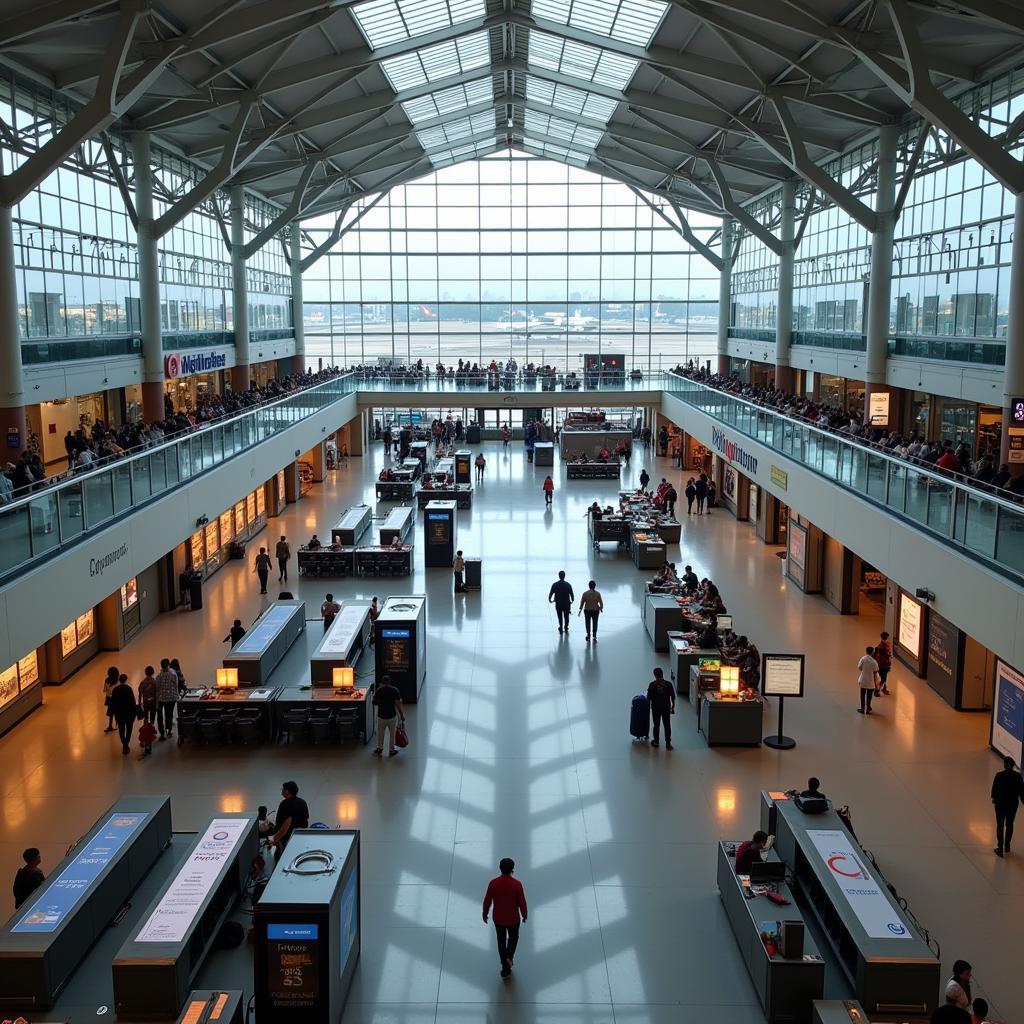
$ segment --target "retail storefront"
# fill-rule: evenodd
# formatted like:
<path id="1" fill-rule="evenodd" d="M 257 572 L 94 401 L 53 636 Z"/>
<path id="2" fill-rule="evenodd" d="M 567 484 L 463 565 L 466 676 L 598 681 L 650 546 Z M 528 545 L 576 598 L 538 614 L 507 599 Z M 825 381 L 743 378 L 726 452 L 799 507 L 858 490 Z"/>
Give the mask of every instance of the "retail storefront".
<path id="1" fill-rule="evenodd" d="M 821 530 L 802 517 L 795 517 L 788 520 L 787 540 L 786 577 L 805 593 L 819 593 L 822 589 L 822 579 L 824 536 Z"/>
<path id="2" fill-rule="evenodd" d="M 75 672 L 96 656 L 100 649 L 96 626 L 96 615 L 94 609 L 89 609 L 66 626 L 45 644 L 45 681 L 50 685 L 63 683 Z"/>
<path id="3" fill-rule="evenodd" d="M 206 579 L 219 569 L 230 556 L 232 544 L 243 544 L 262 530 L 267 522 L 266 488 L 262 485 L 192 534 L 186 544 L 187 566 L 191 571 L 201 573 Z"/>
<path id="4" fill-rule="evenodd" d="M 213 349 L 204 351 L 185 350 L 167 354 L 164 358 L 165 394 L 169 397 L 175 411 L 193 412 L 204 399 L 224 393 L 228 372 L 228 354 L 222 350 Z"/>
<path id="5" fill-rule="evenodd" d="M 42 692 L 39 651 L 33 650 L 18 661 L 0 671 L 0 734 L 4 733 L 42 703 Z"/>

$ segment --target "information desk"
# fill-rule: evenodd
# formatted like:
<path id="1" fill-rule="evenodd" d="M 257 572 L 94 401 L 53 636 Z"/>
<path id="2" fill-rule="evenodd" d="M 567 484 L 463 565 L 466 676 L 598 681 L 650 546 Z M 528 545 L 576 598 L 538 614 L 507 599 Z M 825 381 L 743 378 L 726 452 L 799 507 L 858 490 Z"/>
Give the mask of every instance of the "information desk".
<path id="1" fill-rule="evenodd" d="M 606 463 L 594 462 L 580 463 L 563 461 L 568 479 L 619 479 L 620 469 L 618 458 Z"/>
<path id="2" fill-rule="evenodd" d="M 783 882 L 773 886 L 778 895 L 789 900 L 789 905 L 780 906 L 763 894 L 749 897 L 749 878 L 735 874 L 735 860 L 726 847 L 733 850 L 740 844 L 719 842 L 717 850 L 717 883 L 722 903 L 744 962 L 769 1024 L 779 1023 L 812 1024 L 812 1002 L 824 995 L 825 963 L 805 926 L 802 947 L 799 957 L 782 957 L 778 942 L 782 922 L 805 924 L 792 893 Z M 779 860 L 770 850 L 765 860 Z M 773 946 L 770 953 L 765 940 Z"/>
<path id="3" fill-rule="evenodd" d="M 305 603 L 300 600 L 276 601 L 263 613 L 223 660 L 224 667 L 238 668 L 239 685 L 259 686 L 269 679 L 270 675 L 295 641 L 305 631 Z"/>
<path id="4" fill-rule="evenodd" d="M 588 515 L 588 530 L 596 551 L 600 543 L 613 541 L 622 547 L 627 546 L 629 538 L 629 525 L 626 520 L 620 517 L 597 517 L 593 515 Z"/>
<path id="5" fill-rule="evenodd" d="M 852 1000 L 819 1000 L 814 1002 L 812 1009 L 812 1024 L 870 1024 L 868 1017 L 858 1001 Z"/>
<path id="6" fill-rule="evenodd" d="M 414 441 L 410 446 L 410 456 L 416 459 L 420 462 L 421 468 L 425 468 L 429 460 L 429 442 L 425 441 Z"/>
<path id="7" fill-rule="evenodd" d="M 354 550 L 355 573 L 359 576 L 370 577 L 396 577 L 412 575 L 413 569 L 413 550 L 411 544 L 405 544 L 400 548 L 373 546 L 362 546 Z"/>
<path id="8" fill-rule="evenodd" d="M 178 702 L 178 745 L 182 746 L 187 739 L 203 745 L 259 744 L 272 740 L 274 733 L 273 703 L 279 688 L 266 687 L 253 689 L 247 688 L 217 690 L 191 689 Z"/>
<path id="9" fill-rule="evenodd" d="M 46 1009 L 52 1006 L 64 986 L 172 839 L 170 801 L 168 796 L 124 797 L 112 805 L 60 863 L 53 867 L 45 881 L 4 925 L 0 933 L 0 998 L 5 1011 L 9 1008 Z"/>
<path id="10" fill-rule="evenodd" d="M 926 1020 L 936 1006 L 942 980 L 939 962 L 908 916 L 890 894 L 886 880 L 873 865 L 834 811 L 807 816 L 786 796 L 762 794 L 762 818 L 773 822 L 778 855 L 793 871 L 796 886 L 818 920 L 854 990 L 854 994 L 869 1014 L 879 1014 L 904 1020 Z"/>
<path id="11" fill-rule="evenodd" d="M 534 446 L 534 464 L 540 466 L 554 466 L 554 444 L 551 442 L 536 442 Z"/>
<path id="12" fill-rule="evenodd" d="M 640 539 L 640 535 L 630 530 L 628 534 L 631 553 L 634 563 L 638 569 L 660 569 L 665 563 L 667 559 L 667 547 L 664 541 L 649 532 L 646 532 L 646 539 Z"/>
<path id="13" fill-rule="evenodd" d="M 353 546 L 357 544 L 361 536 L 369 527 L 372 516 L 370 507 L 366 505 L 360 505 L 348 509 L 331 529 L 332 542 L 345 546 Z"/>
<path id="14" fill-rule="evenodd" d="M 297 555 L 298 572 L 300 576 L 327 578 L 344 578 L 354 574 L 354 548 L 350 546 L 341 546 L 337 548 L 331 546 L 313 550 L 303 547 L 298 550 Z"/>
<path id="15" fill-rule="evenodd" d="M 420 510 L 425 509 L 428 503 L 441 500 L 454 501 L 459 509 L 468 509 L 472 507 L 473 493 L 473 485 L 455 485 L 448 487 L 421 488 L 417 493 L 417 505 Z"/>
<path id="16" fill-rule="evenodd" d="M 387 501 L 410 502 L 413 498 L 416 486 L 412 477 L 406 480 L 377 481 L 375 487 L 377 501 Z"/>
<path id="17" fill-rule="evenodd" d="M 413 524 L 413 511 L 409 506 L 392 509 L 379 528 L 379 541 L 382 546 L 390 545 L 396 538 L 404 541 L 409 534 Z"/>
<path id="18" fill-rule="evenodd" d="M 714 659 L 720 661 L 722 656 L 720 650 L 699 648 L 692 645 L 679 634 L 669 631 L 668 636 L 670 663 L 670 677 L 676 687 L 677 693 L 689 701 L 689 691 L 690 671 L 701 659 Z M 719 685 L 716 680 L 715 688 Z"/>
<path id="19" fill-rule="evenodd" d="M 114 1006 L 119 1020 L 175 1019 L 187 998 L 195 978 L 218 933 L 242 891 L 259 848 L 255 813 L 239 814 L 220 814 L 212 818 L 200 831 L 178 872 L 165 884 L 144 915 L 142 925 L 133 931 L 112 962 Z"/>
<path id="20" fill-rule="evenodd" d="M 362 739 L 364 746 L 374 734 L 375 718 L 372 702 L 374 687 L 372 683 L 368 687 L 355 689 L 351 694 L 343 694 L 340 690 L 325 686 L 311 686 L 288 687 L 280 691 L 274 705 L 276 733 L 290 743 L 294 741 L 310 741 L 314 743 L 334 743 L 346 739 Z"/>
<path id="21" fill-rule="evenodd" d="M 355 666 L 368 644 L 370 636 L 369 601 L 346 599 L 331 624 L 318 643 L 310 659 L 311 682 L 331 685 L 334 667 Z"/>
<path id="22" fill-rule="evenodd" d="M 704 735 L 707 746 L 760 746 L 762 739 L 763 701 L 758 694 L 748 699 L 722 695 L 716 691 L 708 690 L 701 695 L 699 709 L 699 731 Z"/>
<path id="23" fill-rule="evenodd" d="M 642 607 L 642 618 L 656 651 L 664 652 L 669 650 L 669 632 L 679 632 L 683 624 L 683 611 L 674 597 L 665 595 L 646 593 Z"/>

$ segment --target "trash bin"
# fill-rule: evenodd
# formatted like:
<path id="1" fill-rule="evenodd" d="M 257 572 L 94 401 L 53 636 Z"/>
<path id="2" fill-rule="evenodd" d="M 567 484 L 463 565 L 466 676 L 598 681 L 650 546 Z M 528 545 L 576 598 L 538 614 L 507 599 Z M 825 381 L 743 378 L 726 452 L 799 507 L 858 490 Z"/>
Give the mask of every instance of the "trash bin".
<path id="1" fill-rule="evenodd" d="M 776 557 L 780 558 L 781 572 L 783 577 L 787 577 L 788 562 L 787 551 L 776 551 Z"/>
<path id="2" fill-rule="evenodd" d="M 466 432 L 466 440 L 468 444 L 481 444 L 481 429 L 479 425 L 475 424 L 468 424 Z"/>
<path id="3" fill-rule="evenodd" d="M 203 599 L 202 588 L 203 578 L 201 573 L 193 572 L 189 579 L 189 598 L 191 610 L 195 611 L 203 609 Z"/>
<path id="4" fill-rule="evenodd" d="M 464 578 L 466 589 L 471 590 L 480 590 L 482 583 L 482 560 L 479 558 L 464 558 L 465 566 L 465 573 Z"/>

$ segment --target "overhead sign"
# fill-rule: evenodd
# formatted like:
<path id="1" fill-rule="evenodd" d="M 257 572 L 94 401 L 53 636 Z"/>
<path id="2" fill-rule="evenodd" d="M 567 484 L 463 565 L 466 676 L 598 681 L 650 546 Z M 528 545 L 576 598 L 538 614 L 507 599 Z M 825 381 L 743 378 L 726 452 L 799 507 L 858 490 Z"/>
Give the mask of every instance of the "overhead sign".
<path id="1" fill-rule="evenodd" d="M 251 826 L 250 819 L 242 817 L 213 820 L 136 937 L 136 942 L 159 943 L 177 943 L 184 939 L 216 881 L 223 865 L 232 858 L 239 843 Z"/>
<path id="2" fill-rule="evenodd" d="M 990 745 L 1002 755 L 1013 757 L 1018 764 L 1022 761 L 1024 753 L 1024 676 L 1001 661 L 997 661 Z"/>
<path id="3" fill-rule="evenodd" d="M 94 882 L 146 819 L 145 813 L 114 814 L 73 861 L 60 875 L 34 902 L 18 923 L 12 928 L 12 932 L 44 933 L 53 932 L 68 918 Z"/>
<path id="4" fill-rule="evenodd" d="M 861 854 L 856 850 L 848 835 L 840 830 L 809 830 L 807 834 L 867 935 L 873 938 L 906 939 L 913 938 L 912 934 L 864 864 Z"/>
<path id="5" fill-rule="evenodd" d="M 762 689 L 765 696 L 790 697 L 802 697 L 804 693 L 804 676 L 805 656 L 801 654 L 763 654 L 762 659 Z"/>
<path id="6" fill-rule="evenodd" d="M 743 469 L 752 474 L 757 474 L 757 458 L 748 453 L 740 446 L 728 438 L 726 434 L 717 428 L 712 427 L 712 445 L 717 450 L 729 461 L 737 464 Z"/>
<path id="7" fill-rule="evenodd" d="M 164 359 L 164 373 L 166 379 L 174 379 L 178 377 L 224 369 L 227 364 L 227 358 L 225 353 L 216 351 L 206 352 L 185 352 L 168 354 Z"/>

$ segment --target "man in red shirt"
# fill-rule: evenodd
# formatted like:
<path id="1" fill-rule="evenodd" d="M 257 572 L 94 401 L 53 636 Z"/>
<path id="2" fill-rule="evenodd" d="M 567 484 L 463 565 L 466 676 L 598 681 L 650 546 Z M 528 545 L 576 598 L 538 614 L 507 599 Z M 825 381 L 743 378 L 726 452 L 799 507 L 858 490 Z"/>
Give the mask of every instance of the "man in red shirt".
<path id="1" fill-rule="evenodd" d="M 513 859 L 505 857 L 499 863 L 501 874 L 489 882 L 483 902 L 482 917 L 486 924 L 493 903 L 494 924 L 501 967 L 501 977 L 507 978 L 511 973 L 519 936 L 520 921 L 527 921 L 528 911 L 523 886 L 518 880 L 512 877 L 515 865 Z"/>

